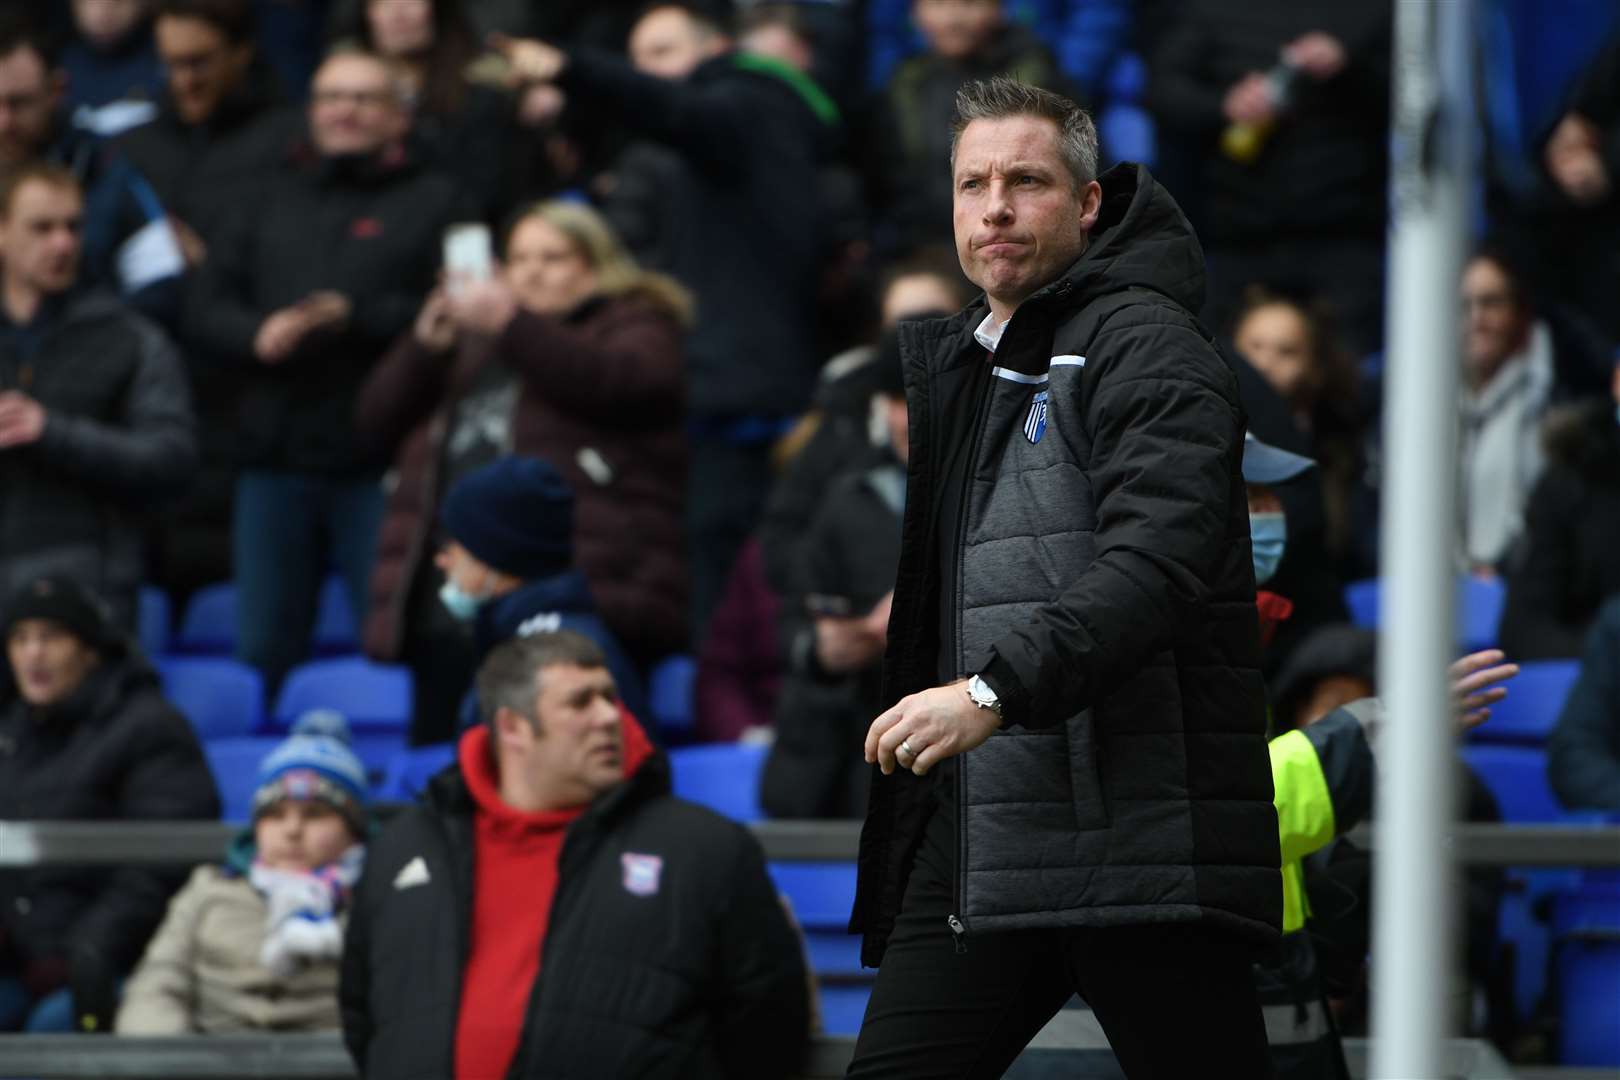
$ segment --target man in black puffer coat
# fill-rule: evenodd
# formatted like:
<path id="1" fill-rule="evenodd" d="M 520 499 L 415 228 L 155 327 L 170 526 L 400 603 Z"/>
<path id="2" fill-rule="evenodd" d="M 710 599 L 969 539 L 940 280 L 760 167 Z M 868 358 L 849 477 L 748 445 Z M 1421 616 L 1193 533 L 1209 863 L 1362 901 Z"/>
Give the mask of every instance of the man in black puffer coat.
<path id="1" fill-rule="evenodd" d="M 346 1042 L 363 1076 L 380 1080 L 627 1078 L 773 1080 L 795 1072 L 808 1034 L 808 987 L 801 948 L 767 875 L 759 845 L 744 828 L 670 795 L 668 764 L 619 704 L 601 649 L 578 632 L 562 631 L 514 639 L 495 648 L 479 671 L 477 687 L 483 722 L 462 736 L 457 762 L 432 779 L 421 801 L 370 845 L 348 928 L 340 993 Z"/>
<path id="2" fill-rule="evenodd" d="M 1233 371 L 1192 316 L 1203 287 L 1202 251 L 1175 202 L 1140 165 L 1124 164 L 1095 180 L 1096 132 L 1084 112 L 1060 96 L 1002 78 L 967 86 L 958 99 L 954 218 L 959 258 L 988 298 L 948 320 L 902 325 L 910 426 L 908 495 L 885 667 L 885 699 L 900 702 L 873 722 L 864 749 L 877 766 L 862 842 L 853 929 L 865 934 L 863 961 L 881 966 L 850 1076 L 930 1076 L 950 1062 L 975 1064 L 952 1075 L 995 1077 L 1076 990 L 1089 1000 L 1129 1078 L 1198 1076 L 1217 1060 L 1223 1075 L 1263 1078 L 1271 1073 L 1248 947 L 1277 940 L 1282 897 L 1242 461 L 1244 418 Z"/>
<path id="3" fill-rule="evenodd" d="M 0 821 L 108 821 L 217 818 L 219 804 L 212 776 L 190 724 L 162 697 L 155 674 L 111 621 L 104 603 L 69 578 L 45 577 L 24 586 L 8 603 L 3 619 L 8 662 L 0 670 Z M 0 870 L 0 1032 L 27 1025 L 29 1030 L 107 1030 L 116 1004 L 115 980 L 132 970 L 185 875 L 145 868 L 94 868 L 53 866 Z"/>

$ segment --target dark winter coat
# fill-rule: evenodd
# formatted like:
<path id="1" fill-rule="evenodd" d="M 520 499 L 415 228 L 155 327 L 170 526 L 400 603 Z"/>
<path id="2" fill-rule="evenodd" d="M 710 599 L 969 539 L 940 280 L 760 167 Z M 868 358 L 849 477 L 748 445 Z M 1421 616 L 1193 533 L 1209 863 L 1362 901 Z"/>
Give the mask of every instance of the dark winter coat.
<path id="1" fill-rule="evenodd" d="M 144 661 L 118 647 L 64 703 L 41 713 L 19 698 L 9 665 L 0 670 L 0 821 L 106 821 L 208 819 L 219 816 L 220 806 L 210 770 L 190 725 L 160 694 L 157 677 Z M 78 959 L 88 952 L 113 972 L 130 971 L 164 915 L 169 896 L 185 881 L 185 873 L 136 868 L 49 867 L 0 869 L 0 954 L 11 953 L 23 963 L 48 958 Z"/>
<path id="2" fill-rule="evenodd" d="M 859 818 L 864 813 L 868 782 L 861 749 L 869 724 L 882 710 L 880 665 L 841 677 L 823 672 L 815 659 L 814 625 L 803 619 L 804 627 L 789 649 L 790 668 L 775 716 L 775 737 L 761 780 L 761 802 L 769 816 L 788 819 Z M 892 589 L 900 552 L 900 528 L 905 496 L 905 469 L 887 452 L 882 460 L 833 484 L 805 542 L 804 595 L 808 615 L 820 610 L 852 616 L 865 615 Z"/>
<path id="3" fill-rule="evenodd" d="M 1064 275 L 1023 302 L 1006 327 L 991 368 L 972 334 L 987 313 L 982 301 L 949 320 L 901 324 L 911 430 L 909 489 L 882 697 L 887 703 L 938 684 L 942 656 L 958 677 L 980 672 L 1004 704 L 1004 724 L 985 744 L 954 760 L 958 836 L 957 913 L 967 932 L 1195 921 L 1265 943 L 1278 935 L 1282 888 L 1270 773 L 1247 508 L 1241 471 L 1244 419 L 1233 372 L 1188 312 L 1202 301 L 1202 252 L 1178 206 L 1141 166 L 1124 165 L 1102 176 L 1103 203 L 1089 249 Z M 931 780 L 874 771 L 852 929 L 865 932 L 864 963 L 879 962 L 933 798 Z M 937 518 L 944 500 L 935 471 L 946 440 L 966 440 L 970 455 L 953 566 L 940 567 Z M 940 640 L 941 589 L 949 590 L 955 640 Z M 1033 438 L 1036 393 L 1049 393 L 1044 431 Z"/>
<path id="4" fill-rule="evenodd" d="M 193 420 L 184 374 L 173 347 L 160 330 L 109 294 L 87 290 L 47 301 L 28 329 L 14 328 L 0 318 L 0 391 L 15 390 L 30 395 L 46 409 L 47 421 L 40 441 L 31 446 L 0 450 L 0 593 L 6 594 L 41 576 L 63 573 L 89 586 L 110 603 L 121 622 L 133 626 L 135 594 L 145 572 L 138 516 L 163 499 L 184 492 L 197 465 Z"/>
<path id="5" fill-rule="evenodd" d="M 462 218 L 460 197 L 447 177 L 423 171 L 397 150 L 372 159 L 319 159 L 303 154 L 274 174 L 257 203 L 242 207 L 214 244 L 188 295 L 187 336 L 239 371 L 238 461 L 248 467 L 349 475 L 377 464 L 356 444 L 353 429 L 354 402 L 367 375 L 413 318 L 436 280 L 445 226 Z M 270 366 L 256 360 L 252 347 L 266 317 L 321 290 L 334 290 L 350 298 L 354 308 L 345 329 L 323 329 L 306 336 L 287 359 Z"/>
<path id="6" fill-rule="evenodd" d="M 284 105 L 272 88 L 270 72 L 257 69 L 240 88 L 226 97 L 212 116 L 200 124 L 186 124 L 166 100 L 155 119 L 120 136 L 115 145 L 151 184 L 166 209 L 192 229 L 210 248 L 223 238 L 230 221 L 245 210 L 260 210 L 264 189 L 282 169 L 291 150 L 304 134 L 304 118 L 298 110 Z"/>
<path id="7" fill-rule="evenodd" d="M 381 530 L 364 641 L 369 655 L 390 661 L 402 654 L 412 582 L 432 557 L 431 538 L 446 485 L 442 472 L 449 423 L 457 405 L 491 368 L 503 365 L 519 385 L 510 418 L 510 452 L 541 457 L 560 470 L 575 494 L 575 563 L 587 576 L 598 611 L 638 663 L 648 663 L 685 646 L 687 587 L 682 512 L 686 473 L 686 439 L 682 421 L 684 382 L 680 324 L 668 310 L 637 294 L 589 301 L 564 320 L 520 312 L 496 341 L 468 339 L 455 357 L 431 355 L 407 333 L 374 371 L 359 399 L 355 425 L 380 456 L 393 458 L 399 471 Z"/>
<path id="8" fill-rule="evenodd" d="M 596 122 L 668 145 L 678 153 L 680 168 L 672 172 L 662 217 L 668 264 L 659 266 L 695 293 L 698 319 L 687 349 L 690 412 L 697 417 L 798 414 L 808 403 L 819 362 L 814 321 L 819 251 L 817 165 L 830 129 L 788 79 L 765 72 L 757 59 L 726 55 L 701 65 L 685 81 L 673 82 L 638 73 L 621 59 L 578 49 L 573 52 L 560 84 L 581 125 Z"/>
<path id="9" fill-rule="evenodd" d="M 1210 244 L 1245 244 L 1304 235 L 1379 236 L 1384 228 L 1387 160 L 1391 16 L 1387 6 L 1342 4 L 1335 0 L 1261 0 L 1236 6 L 1223 0 L 1193 0 L 1178 9 L 1173 26 L 1164 31 L 1152 60 L 1147 102 L 1165 134 L 1203 147 Z M 1225 156 L 1215 144 L 1228 122 L 1221 109 L 1228 89 L 1250 72 L 1266 72 L 1277 65 L 1280 48 L 1309 31 L 1327 31 L 1344 45 L 1348 63 L 1338 75 L 1321 83 L 1298 78 L 1290 104 L 1254 162 L 1244 165 Z"/>
<path id="10" fill-rule="evenodd" d="M 1612 598 L 1602 606 L 1587 641 L 1580 677 L 1566 700 L 1548 744 L 1548 777 L 1559 800 L 1567 809 L 1620 811 L 1620 598 Z"/>
<path id="11" fill-rule="evenodd" d="M 584 635 L 602 648 L 621 701 L 634 716 L 647 715 L 641 677 L 613 634 L 598 616 L 586 579 L 576 571 L 567 571 L 553 576 L 528 582 L 516 590 L 481 606 L 474 624 L 475 645 L 480 662 L 498 645 L 513 638 L 568 629 Z"/>
<path id="12" fill-rule="evenodd" d="M 1532 492 L 1524 517 L 1526 531 L 1510 571 L 1500 635 L 1503 647 L 1516 661 L 1579 656 L 1601 603 L 1620 592 L 1620 562 L 1614 555 L 1620 548 L 1620 430 L 1612 401 L 1595 402 L 1567 422 L 1548 425 L 1548 464 Z"/>
<path id="13" fill-rule="evenodd" d="M 686 1078 L 766 1078 L 791 1073 L 808 1030 L 807 985 L 800 946 L 767 877 L 760 847 L 743 828 L 669 795 L 668 763 L 655 754 L 632 778 L 599 798 L 566 834 L 538 976 L 509 1080 L 597 1077 Z M 454 1074 L 454 1045 L 472 912 L 474 804 L 457 764 L 433 778 L 421 802 L 401 815 L 368 849 L 366 870 L 356 894 L 345 947 L 340 995 L 346 1042 L 364 1076 L 394 1080 L 439 1080 Z M 626 885 L 623 858 L 631 853 L 662 858 L 655 893 L 636 896 Z M 394 884 L 403 869 L 417 860 L 426 866 L 426 883 L 406 888 Z"/>

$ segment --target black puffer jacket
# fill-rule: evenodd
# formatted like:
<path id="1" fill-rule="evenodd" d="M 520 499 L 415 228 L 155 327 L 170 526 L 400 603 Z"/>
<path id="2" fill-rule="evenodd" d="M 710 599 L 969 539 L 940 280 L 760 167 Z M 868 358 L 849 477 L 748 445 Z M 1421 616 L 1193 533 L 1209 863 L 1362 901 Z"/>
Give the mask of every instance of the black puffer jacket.
<path id="1" fill-rule="evenodd" d="M 1024 302 L 1005 328 L 991 368 L 972 333 L 986 315 L 982 302 L 948 320 L 901 325 L 911 429 L 909 490 L 885 675 L 886 702 L 936 685 L 942 655 L 959 676 L 981 671 L 1004 703 L 1004 725 L 987 743 L 955 760 L 958 825 L 957 912 L 967 931 L 1199 921 L 1263 941 L 1276 939 L 1281 911 L 1278 835 L 1268 760 L 1247 508 L 1240 468 L 1244 422 L 1234 374 L 1188 312 L 1202 301 L 1202 251 L 1174 200 L 1140 165 L 1122 165 L 1101 177 L 1104 205 L 1088 251 L 1065 275 Z M 879 961 L 929 807 L 931 783 L 899 771 L 874 777 L 852 928 L 866 933 L 864 962 Z M 971 454 L 954 565 L 940 567 L 936 520 L 946 499 L 935 471 L 947 440 L 965 440 Z M 940 641 L 941 589 L 949 589 L 955 640 Z M 1046 402 L 1044 430 L 1031 410 Z"/>
<path id="2" fill-rule="evenodd" d="M 0 391 L 23 391 L 44 406 L 48 418 L 42 438 L 32 446 L 0 450 L 0 596 L 37 578 L 62 573 L 92 588 L 111 605 L 120 623 L 133 625 L 136 592 L 145 568 L 138 514 L 187 489 L 197 466 L 193 416 L 184 372 L 172 345 L 160 330 L 107 292 L 77 292 L 49 301 L 29 331 L 0 334 Z"/>
<path id="3" fill-rule="evenodd" d="M 538 977 L 508 1080 L 548 1078 L 767 1078 L 791 1073 L 808 1030 L 807 983 L 798 942 L 773 892 L 757 842 L 743 828 L 669 795 L 668 763 L 655 754 L 625 783 L 600 798 L 566 833 Z M 433 778 L 421 801 L 371 844 L 348 928 L 340 993 L 346 1042 L 364 1076 L 387 1080 L 439 1080 L 454 1074 L 455 1042 L 472 910 L 475 803 L 457 764 Z M 628 852 L 662 857 L 660 886 L 652 896 L 633 895 L 626 886 L 621 856 Z M 428 881 L 416 887 L 395 884 L 403 869 L 417 862 L 425 867 Z"/>
<path id="4" fill-rule="evenodd" d="M 0 672 L 0 821 L 209 819 L 219 816 L 219 801 L 207 762 L 187 720 L 162 698 L 155 675 L 145 662 L 118 647 L 69 699 L 48 711 L 34 710 L 19 698 L 8 664 Z M 91 952 L 112 971 L 130 971 L 164 914 L 170 895 L 184 882 L 185 874 L 141 868 L 50 867 L 0 870 L 0 955 L 8 953 L 23 964 L 39 959 L 79 959 L 76 953 Z"/>
<path id="5" fill-rule="evenodd" d="M 281 168 L 265 187 L 262 202 L 242 206 L 211 250 L 187 297 L 187 338 L 235 366 L 240 375 L 237 451 L 241 465 L 339 474 L 382 465 L 366 456 L 354 431 L 353 417 L 359 390 L 372 368 L 413 320 L 436 278 L 445 226 L 464 217 L 464 204 L 449 178 L 423 170 L 400 152 L 369 159 L 317 159 L 309 149 Z M 263 321 L 273 313 L 321 290 L 334 290 L 350 298 L 354 309 L 344 330 L 319 330 L 305 337 L 288 359 L 269 367 L 253 357 L 254 341 Z"/>

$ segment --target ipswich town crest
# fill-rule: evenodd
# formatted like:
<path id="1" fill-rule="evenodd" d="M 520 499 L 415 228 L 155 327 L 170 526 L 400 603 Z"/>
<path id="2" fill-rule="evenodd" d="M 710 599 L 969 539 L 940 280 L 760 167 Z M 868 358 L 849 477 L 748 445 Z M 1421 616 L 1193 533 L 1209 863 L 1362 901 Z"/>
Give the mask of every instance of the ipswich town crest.
<path id="1" fill-rule="evenodd" d="M 1046 430 L 1049 392 L 1043 389 L 1035 394 L 1023 430 L 1030 443 L 1034 444 L 1039 442 Z"/>
<path id="2" fill-rule="evenodd" d="M 630 853 L 621 854 L 623 876 L 622 881 L 624 889 L 633 895 L 645 897 L 655 895 L 659 890 L 662 865 L 661 856 Z"/>

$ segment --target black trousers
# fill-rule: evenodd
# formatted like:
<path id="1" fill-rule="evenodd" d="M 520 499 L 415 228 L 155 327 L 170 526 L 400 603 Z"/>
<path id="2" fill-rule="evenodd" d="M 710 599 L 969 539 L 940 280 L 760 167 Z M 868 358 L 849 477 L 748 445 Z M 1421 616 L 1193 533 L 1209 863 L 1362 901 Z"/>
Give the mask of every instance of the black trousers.
<path id="1" fill-rule="evenodd" d="M 1028 1043 L 1075 992 L 1088 1001 L 1129 1080 L 1180 1080 L 1214 1076 L 1266 1080 L 1274 1075 L 1248 945 L 1192 925 L 1169 924 L 1112 928 L 968 933 L 959 944 L 946 923 L 952 909 L 951 852 L 940 828 L 930 828 L 918 855 L 861 1029 L 848 1078 L 904 1078 L 908 1080 L 974 1080 L 1000 1077 Z"/>

